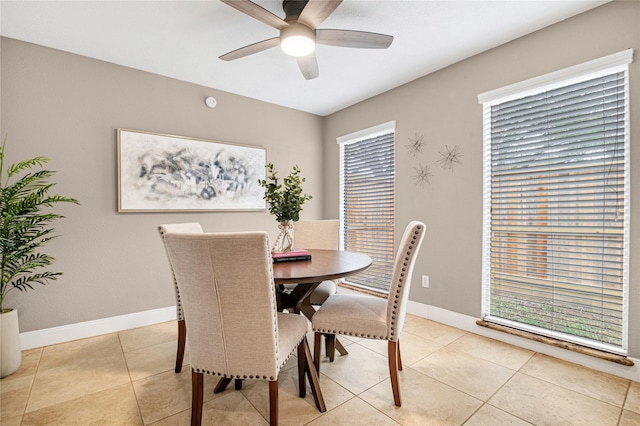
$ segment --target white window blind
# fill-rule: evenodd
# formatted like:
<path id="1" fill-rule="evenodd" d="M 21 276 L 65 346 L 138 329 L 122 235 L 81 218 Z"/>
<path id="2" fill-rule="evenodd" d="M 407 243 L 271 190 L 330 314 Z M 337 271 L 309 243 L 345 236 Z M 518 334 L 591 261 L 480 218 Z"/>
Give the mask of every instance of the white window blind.
<path id="1" fill-rule="evenodd" d="M 392 122 L 355 134 L 339 138 L 341 159 L 341 210 L 340 214 L 342 233 L 341 249 L 369 254 L 373 261 L 372 266 L 363 272 L 347 277 L 344 282 L 378 291 L 388 292 L 390 284 L 395 254 L 394 246 L 395 212 L 395 141 L 395 123 Z"/>
<path id="2" fill-rule="evenodd" d="M 626 352 L 629 222 L 629 131 L 627 66 L 619 65 L 541 87 L 527 90 L 525 95 L 511 94 L 503 99 L 493 99 L 484 103 L 484 140 L 483 316 L 486 320 L 621 354 Z"/>

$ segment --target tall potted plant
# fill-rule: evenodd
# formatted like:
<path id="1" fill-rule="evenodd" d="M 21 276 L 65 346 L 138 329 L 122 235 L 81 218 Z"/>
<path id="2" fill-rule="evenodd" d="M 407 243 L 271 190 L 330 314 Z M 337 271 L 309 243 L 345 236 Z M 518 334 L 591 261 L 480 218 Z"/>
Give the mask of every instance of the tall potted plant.
<path id="1" fill-rule="evenodd" d="M 283 179 L 281 185 L 273 164 L 269 162 L 266 166 L 267 172 L 267 179 L 259 181 L 260 186 L 265 187 L 265 194 L 263 198 L 267 201 L 269 212 L 276 217 L 281 231 L 276 241 L 272 250 L 274 252 L 286 252 L 294 248 L 294 237 L 293 232 L 294 222 L 298 221 L 300 212 L 303 204 L 307 201 L 312 199 L 311 195 L 303 193 L 302 184 L 307 179 L 300 177 L 301 169 L 296 165 L 294 165 L 290 174 Z"/>
<path id="2" fill-rule="evenodd" d="M 57 195 L 50 195 L 49 192 L 55 184 L 48 181 L 56 172 L 42 169 L 31 172 L 29 170 L 42 167 L 49 159 L 41 156 L 11 164 L 8 168 L 4 178 L 4 167 L 6 136 L 0 149 L 0 325 L 1 329 L 0 346 L 1 365 L 0 377 L 4 377 L 16 371 L 20 367 L 21 357 L 17 310 L 5 307 L 5 298 L 8 292 L 15 289 L 22 291 L 33 289 L 33 284 L 45 284 L 50 280 L 56 280 L 61 272 L 39 271 L 55 262 L 54 258 L 40 251 L 44 244 L 57 236 L 49 223 L 64 216 L 45 210 L 57 203 L 64 202 L 79 204 L 76 199 Z"/>

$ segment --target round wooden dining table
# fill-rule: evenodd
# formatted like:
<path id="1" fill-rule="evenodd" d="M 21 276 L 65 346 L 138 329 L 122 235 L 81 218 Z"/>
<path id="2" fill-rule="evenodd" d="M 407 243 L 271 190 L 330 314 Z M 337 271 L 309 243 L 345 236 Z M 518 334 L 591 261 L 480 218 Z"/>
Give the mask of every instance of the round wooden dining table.
<path id="1" fill-rule="evenodd" d="M 276 285 L 285 284 L 296 284 L 295 288 L 289 293 L 278 291 L 278 308 L 281 312 L 284 309 L 298 313 L 303 313 L 310 321 L 315 311 L 310 302 L 311 293 L 322 281 L 339 279 L 365 270 L 372 264 L 372 259 L 366 254 L 337 250 L 327 250 L 309 249 L 308 251 L 311 256 L 311 260 L 279 262 L 273 264 L 274 281 Z M 336 340 L 336 347 L 342 355 L 347 353 L 342 345 Z"/>
<path id="2" fill-rule="evenodd" d="M 276 284 L 297 284 L 301 283 L 305 284 L 337 279 L 365 270 L 372 264 L 372 259 L 366 254 L 337 250 L 327 250 L 309 249 L 308 251 L 311 256 L 311 260 L 294 261 L 274 263 L 273 268 L 274 280 Z"/>

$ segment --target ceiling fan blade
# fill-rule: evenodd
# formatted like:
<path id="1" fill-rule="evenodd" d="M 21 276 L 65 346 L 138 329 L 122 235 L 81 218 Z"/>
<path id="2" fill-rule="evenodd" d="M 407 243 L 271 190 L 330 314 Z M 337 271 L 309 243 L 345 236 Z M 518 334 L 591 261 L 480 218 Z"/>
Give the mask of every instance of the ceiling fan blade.
<path id="1" fill-rule="evenodd" d="M 316 57 L 314 53 L 306 56 L 296 58 L 299 67 L 305 79 L 308 80 L 314 79 L 319 76 L 319 72 L 318 65 Z"/>
<path id="2" fill-rule="evenodd" d="M 249 45 L 243 47 L 227 53 L 218 58 L 223 60 L 228 61 L 237 59 L 253 54 L 261 52 L 268 49 L 279 45 L 280 41 L 279 36 L 274 38 L 268 39 Z"/>
<path id="3" fill-rule="evenodd" d="M 279 17 L 249 0 L 220 0 L 224 3 L 242 12 L 251 17 L 277 29 L 280 30 L 289 26 L 289 24 Z"/>
<path id="4" fill-rule="evenodd" d="M 342 0 L 309 0 L 298 18 L 298 21 L 313 29 L 314 29 L 318 26 L 341 4 Z"/>
<path id="5" fill-rule="evenodd" d="M 393 40 L 393 36 L 383 34 L 359 31 L 331 29 L 318 29 L 316 32 L 316 42 L 320 44 L 343 47 L 381 49 L 385 49 L 389 47 Z"/>

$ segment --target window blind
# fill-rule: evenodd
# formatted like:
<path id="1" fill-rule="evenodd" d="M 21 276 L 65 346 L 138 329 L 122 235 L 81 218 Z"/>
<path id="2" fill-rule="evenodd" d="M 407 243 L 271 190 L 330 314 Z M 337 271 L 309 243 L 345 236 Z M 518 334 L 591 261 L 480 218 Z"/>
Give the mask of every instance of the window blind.
<path id="1" fill-rule="evenodd" d="M 388 292 L 390 285 L 395 254 L 394 246 L 395 180 L 394 130 L 375 136 L 341 144 L 341 193 L 342 246 L 345 250 L 366 253 L 373 259 L 373 265 L 361 273 L 346 277 L 345 282 L 383 292 Z"/>
<path id="2" fill-rule="evenodd" d="M 628 131 L 628 87 L 626 70 L 615 70 L 603 75 L 506 101 L 485 105 L 485 237 L 483 314 L 487 320 L 614 352 L 625 353 L 626 345 L 629 178 Z"/>

